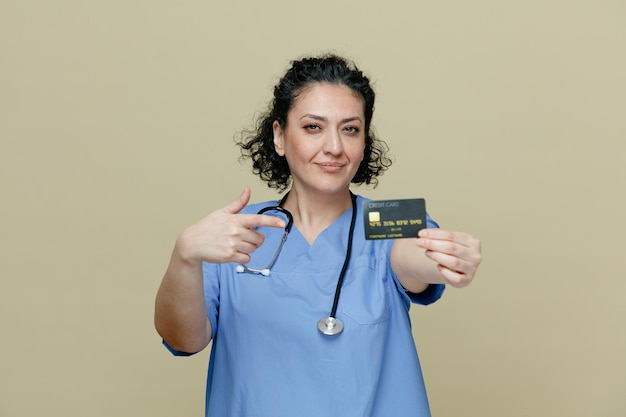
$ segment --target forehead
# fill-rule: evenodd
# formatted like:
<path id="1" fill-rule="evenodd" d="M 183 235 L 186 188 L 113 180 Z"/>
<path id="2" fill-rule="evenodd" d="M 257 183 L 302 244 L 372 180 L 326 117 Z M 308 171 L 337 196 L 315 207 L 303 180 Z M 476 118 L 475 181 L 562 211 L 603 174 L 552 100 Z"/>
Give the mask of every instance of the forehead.
<path id="1" fill-rule="evenodd" d="M 341 110 L 347 112 L 358 112 L 361 116 L 364 112 L 364 100 L 360 94 L 344 84 L 318 83 L 314 83 L 302 88 L 294 99 L 290 112 L 295 111 L 311 109 L 317 109 L 317 111 L 336 111 Z"/>

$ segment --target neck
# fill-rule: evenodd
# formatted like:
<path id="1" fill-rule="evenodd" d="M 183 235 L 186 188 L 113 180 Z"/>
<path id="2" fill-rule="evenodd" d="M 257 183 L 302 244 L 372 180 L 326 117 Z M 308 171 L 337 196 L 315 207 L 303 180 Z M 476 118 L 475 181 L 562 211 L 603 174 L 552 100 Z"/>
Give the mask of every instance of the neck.
<path id="1" fill-rule="evenodd" d="M 294 223 L 304 237 L 312 244 L 319 233 L 329 226 L 347 210 L 352 207 L 352 201 L 349 189 L 337 194 L 318 196 L 320 195 L 311 196 L 300 192 L 296 189 L 292 187 L 283 206 L 292 213 L 294 219 Z"/>

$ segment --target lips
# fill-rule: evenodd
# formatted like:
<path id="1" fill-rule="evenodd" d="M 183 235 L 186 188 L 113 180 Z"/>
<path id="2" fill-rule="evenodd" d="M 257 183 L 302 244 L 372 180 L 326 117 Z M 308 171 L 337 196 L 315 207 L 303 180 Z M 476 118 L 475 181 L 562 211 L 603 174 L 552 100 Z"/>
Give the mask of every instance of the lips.
<path id="1" fill-rule="evenodd" d="M 317 166 L 321 168 L 323 171 L 328 172 L 337 172 L 341 170 L 345 165 L 346 164 L 335 162 L 323 162 L 321 163 L 317 163 Z"/>

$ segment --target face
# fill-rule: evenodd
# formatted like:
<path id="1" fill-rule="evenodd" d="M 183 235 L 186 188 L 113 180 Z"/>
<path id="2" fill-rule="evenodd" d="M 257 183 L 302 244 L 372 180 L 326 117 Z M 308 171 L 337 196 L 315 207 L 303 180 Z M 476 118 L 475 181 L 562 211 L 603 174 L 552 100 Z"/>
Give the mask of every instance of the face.
<path id="1" fill-rule="evenodd" d="M 285 156 L 291 172 L 294 187 L 298 190 L 335 194 L 347 190 L 364 156 L 365 140 L 365 123 L 363 99 L 348 87 L 341 85 L 318 83 L 304 90 L 295 101 L 287 116 L 287 122 L 283 129 L 277 121 L 273 124 L 275 150 L 280 156 Z"/>

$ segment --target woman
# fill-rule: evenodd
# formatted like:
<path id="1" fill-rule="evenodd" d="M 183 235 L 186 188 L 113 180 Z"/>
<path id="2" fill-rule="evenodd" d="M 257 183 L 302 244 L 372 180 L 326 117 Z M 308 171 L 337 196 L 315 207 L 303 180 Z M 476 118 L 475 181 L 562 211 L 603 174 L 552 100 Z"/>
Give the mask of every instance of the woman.
<path id="1" fill-rule="evenodd" d="M 178 356 L 201 351 L 213 340 L 206 395 L 206 416 L 214 416 L 430 416 L 429 409 L 417 353 L 413 341 L 408 311 L 411 302 L 429 304 L 440 298 L 446 283 L 459 288 L 471 283 L 481 259 L 480 243 L 468 234 L 438 229 L 432 219 L 415 239 L 365 240 L 361 208 L 364 199 L 351 193 L 349 184 L 376 184 L 376 179 L 389 165 L 384 146 L 370 131 L 375 96 L 367 78 L 353 65 L 333 55 L 296 60 L 274 89 L 274 101 L 254 132 L 240 141 L 244 156 L 252 158 L 254 171 L 273 188 L 289 191 L 281 200 L 249 205 L 250 191 L 247 187 L 238 199 L 222 209 L 215 211 L 180 234 L 156 299 L 155 324 L 167 347 Z M 289 222 L 285 209 L 294 220 L 283 246 L 280 242 Z"/>

